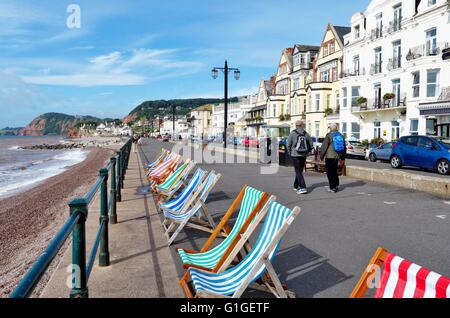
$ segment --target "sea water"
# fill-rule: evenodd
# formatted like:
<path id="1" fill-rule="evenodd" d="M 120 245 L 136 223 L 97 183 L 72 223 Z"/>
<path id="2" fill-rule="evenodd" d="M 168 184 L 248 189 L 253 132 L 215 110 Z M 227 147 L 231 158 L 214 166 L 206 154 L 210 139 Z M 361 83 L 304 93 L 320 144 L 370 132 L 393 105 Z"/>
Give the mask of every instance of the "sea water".
<path id="1" fill-rule="evenodd" d="M 87 155 L 87 151 L 78 149 L 70 150 L 27 150 L 20 147 L 44 144 L 54 144 L 63 142 L 63 137 L 28 137 L 6 136 L 0 136 L 0 199 L 14 195 L 20 192 L 25 191 L 37 185 L 46 179 L 54 176 L 66 171 L 69 167 L 79 163 L 85 160 Z"/>

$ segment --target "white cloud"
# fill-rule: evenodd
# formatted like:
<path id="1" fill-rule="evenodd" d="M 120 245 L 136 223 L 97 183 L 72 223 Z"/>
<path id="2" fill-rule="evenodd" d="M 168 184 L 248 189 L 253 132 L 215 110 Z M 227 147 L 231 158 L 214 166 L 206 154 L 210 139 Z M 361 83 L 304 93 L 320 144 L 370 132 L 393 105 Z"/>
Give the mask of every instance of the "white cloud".
<path id="1" fill-rule="evenodd" d="M 35 76 L 24 76 L 22 77 L 25 82 L 40 85 L 65 86 L 91 87 L 100 86 L 128 86 L 145 84 L 146 80 L 145 76 L 130 74 L 122 74 L 104 73 L 100 74 L 92 73 L 79 73 L 81 74 L 59 75 Z"/>
<path id="2" fill-rule="evenodd" d="M 40 73 L 23 75 L 23 80 L 28 83 L 40 85 L 67 86 L 89 87 L 102 86 L 123 86 L 142 85 L 151 81 L 184 76 L 195 73 L 201 70 L 203 64 L 199 62 L 182 60 L 175 56 L 179 49 L 136 49 L 131 53 L 115 51 L 110 53 L 94 57 L 87 61 L 88 63 L 78 65 L 70 68 L 70 72 L 60 72 L 56 74 L 49 71 L 53 69 L 51 63 L 39 68 L 47 71 L 45 74 Z"/>

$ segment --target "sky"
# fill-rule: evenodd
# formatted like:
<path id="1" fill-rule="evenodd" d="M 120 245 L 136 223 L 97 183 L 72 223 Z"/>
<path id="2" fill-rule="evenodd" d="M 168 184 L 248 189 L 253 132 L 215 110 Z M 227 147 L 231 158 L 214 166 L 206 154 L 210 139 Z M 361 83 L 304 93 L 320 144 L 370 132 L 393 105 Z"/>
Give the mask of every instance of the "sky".
<path id="1" fill-rule="evenodd" d="M 297 44 L 309 44 L 320 45 L 327 23 L 348 26 L 354 12 L 365 11 L 369 0 L 319 0 L 315 1 L 295 0 L 173 0 L 167 1 L 145 0 L 69 0 L 41 0 L 0 0 L 0 127 L 25 127 L 34 117 L 47 112 L 59 112 L 75 115 L 122 118 L 141 102 L 148 100 L 223 96 L 223 77 L 213 80 L 210 73 L 213 66 L 222 66 L 227 58 L 229 66 L 241 69 L 241 79 L 237 81 L 230 77 L 230 96 L 238 96 L 256 92 L 260 79 L 267 79 L 275 73 L 282 49 Z"/>

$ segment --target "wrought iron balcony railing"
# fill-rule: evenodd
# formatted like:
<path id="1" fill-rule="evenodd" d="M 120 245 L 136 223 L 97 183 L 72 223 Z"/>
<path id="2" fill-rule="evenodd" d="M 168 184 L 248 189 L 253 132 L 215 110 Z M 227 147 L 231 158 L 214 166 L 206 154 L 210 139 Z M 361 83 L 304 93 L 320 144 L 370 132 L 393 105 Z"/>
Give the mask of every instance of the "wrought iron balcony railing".
<path id="1" fill-rule="evenodd" d="M 401 68 L 401 57 L 397 57 L 389 59 L 388 65 L 387 67 L 389 71 L 390 71 Z"/>
<path id="2" fill-rule="evenodd" d="M 341 78 L 345 78 L 349 77 L 365 75 L 366 73 L 365 67 L 361 69 L 350 69 L 344 70 L 341 74 Z"/>
<path id="3" fill-rule="evenodd" d="M 371 64 L 371 67 L 370 74 L 373 75 L 377 74 L 382 73 L 382 63 L 373 63 L 375 64 Z"/>
<path id="4" fill-rule="evenodd" d="M 402 93 L 399 98 L 395 97 L 389 100 L 383 100 L 383 98 L 376 98 L 368 99 L 366 103 L 362 103 L 358 104 L 356 99 L 352 100 L 352 111 L 380 110 L 393 108 L 400 107 L 406 107 L 407 97 L 406 93 Z"/>
<path id="5" fill-rule="evenodd" d="M 417 46 L 410 49 L 406 57 L 407 60 L 409 61 L 417 59 L 428 56 L 436 56 L 440 54 L 441 54 L 442 50 L 449 48 L 449 43 L 447 42 L 440 42 L 435 45 L 426 44 Z"/>

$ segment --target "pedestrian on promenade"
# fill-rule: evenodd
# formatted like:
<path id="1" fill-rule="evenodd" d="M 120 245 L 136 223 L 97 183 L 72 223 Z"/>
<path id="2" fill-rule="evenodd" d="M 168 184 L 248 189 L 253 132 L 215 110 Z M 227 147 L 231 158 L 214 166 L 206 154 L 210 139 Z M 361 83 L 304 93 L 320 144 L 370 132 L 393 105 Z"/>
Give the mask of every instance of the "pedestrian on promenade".
<path id="1" fill-rule="evenodd" d="M 325 163 L 327 175 L 329 183 L 329 192 L 338 192 L 340 183 L 338 173 L 339 164 L 340 160 L 345 160 L 346 152 L 346 145 L 344 136 L 339 132 L 336 124 L 332 124 L 330 127 L 330 132 L 326 136 L 324 140 L 321 148 L 320 155 L 321 160 L 325 159 Z"/>
<path id="2" fill-rule="evenodd" d="M 134 134 L 132 139 L 133 145 L 133 152 L 136 153 L 137 153 L 137 145 L 139 138 L 140 137 L 136 134 Z"/>
<path id="3" fill-rule="evenodd" d="M 292 131 L 288 138 L 287 145 L 287 150 L 292 159 L 295 171 L 294 190 L 299 194 L 306 194 L 308 193 L 306 184 L 304 179 L 303 172 L 305 168 L 306 159 L 310 153 L 312 149 L 312 141 L 310 136 L 304 129 L 304 121 L 296 121 L 296 129 Z"/>

